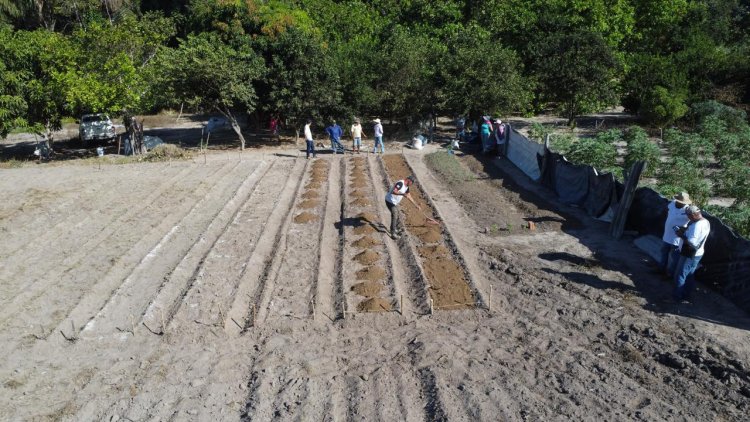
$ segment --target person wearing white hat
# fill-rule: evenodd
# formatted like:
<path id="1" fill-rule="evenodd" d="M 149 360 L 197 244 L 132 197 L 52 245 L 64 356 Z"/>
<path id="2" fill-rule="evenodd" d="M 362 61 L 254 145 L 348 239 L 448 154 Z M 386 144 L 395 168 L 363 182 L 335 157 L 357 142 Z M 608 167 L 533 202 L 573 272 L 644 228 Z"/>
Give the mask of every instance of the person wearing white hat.
<path id="1" fill-rule="evenodd" d="M 671 278 L 674 273 L 674 268 L 677 264 L 679 256 L 678 249 L 679 249 L 680 239 L 672 228 L 675 226 L 683 226 L 689 222 L 688 218 L 685 212 L 685 207 L 692 203 L 687 192 L 682 192 L 673 196 L 673 200 L 668 203 L 667 208 L 667 217 L 664 224 L 664 228 L 660 253 L 659 267 L 663 273 Z"/>
<path id="2" fill-rule="evenodd" d="M 383 133 L 383 127 L 379 118 L 375 118 L 373 122 L 374 122 L 373 133 L 374 131 L 374 146 L 373 153 L 377 153 L 378 146 L 380 144 L 381 154 L 384 154 Z"/>

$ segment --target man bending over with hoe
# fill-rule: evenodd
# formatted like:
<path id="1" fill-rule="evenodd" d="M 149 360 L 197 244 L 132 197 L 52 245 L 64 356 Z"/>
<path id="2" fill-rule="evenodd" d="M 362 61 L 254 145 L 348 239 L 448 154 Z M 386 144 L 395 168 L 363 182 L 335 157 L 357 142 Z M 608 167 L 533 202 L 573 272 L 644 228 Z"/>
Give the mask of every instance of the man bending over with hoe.
<path id="1" fill-rule="evenodd" d="M 413 200 L 409 192 L 409 188 L 414 182 L 413 176 L 408 176 L 406 179 L 398 180 L 393 187 L 387 194 L 385 198 L 386 205 L 389 210 L 391 215 L 390 236 L 394 239 L 398 239 L 403 231 L 399 219 L 399 213 L 398 206 L 404 196 L 419 210 L 421 210 L 420 206 Z"/>

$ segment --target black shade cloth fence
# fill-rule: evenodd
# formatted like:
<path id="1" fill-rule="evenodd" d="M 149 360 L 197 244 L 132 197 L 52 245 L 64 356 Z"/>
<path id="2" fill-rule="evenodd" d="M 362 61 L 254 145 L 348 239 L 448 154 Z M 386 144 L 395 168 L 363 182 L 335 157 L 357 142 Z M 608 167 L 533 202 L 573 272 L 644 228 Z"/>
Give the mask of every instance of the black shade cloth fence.
<path id="1" fill-rule="evenodd" d="M 623 185 L 615 180 L 611 173 L 600 174 L 591 166 L 572 164 L 561 155 L 545 149 L 540 144 L 542 153 L 527 145 L 535 143 L 514 130 L 508 140 L 508 146 L 515 154 L 510 161 L 527 163 L 535 158 L 539 168 L 539 178 L 532 177 L 556 193 L 559 200 L 563 203 L 580 207 L 586 211 L 589 216 L 606 220 L 615 208 L 623 194 Z M 712 286 L 745 311 L 750 313 L 750 240 L 739 236 L 719 219 L 704 211 L 704 216 L 711 224 L 711 232 L 705 244 L 705 254 L 701 262 L 701 267 L 696 273 L 696 278 L 704 284 Z M 635 191 L 635 196 L 627 217 L 625 229 L 644 235 L 662 236 L 666 219 L 669 200 L 650 188 L 640 188 Z M 513 147 L 523 141 L 524 148 Z"/>

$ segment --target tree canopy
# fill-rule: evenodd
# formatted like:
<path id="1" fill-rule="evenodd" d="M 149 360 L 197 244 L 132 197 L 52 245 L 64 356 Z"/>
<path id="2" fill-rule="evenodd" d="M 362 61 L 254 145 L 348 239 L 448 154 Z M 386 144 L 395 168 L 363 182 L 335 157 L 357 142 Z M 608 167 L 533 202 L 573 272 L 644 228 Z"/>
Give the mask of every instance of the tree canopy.
<path id="1" fill-rule="evenodd" d="M 438 1 L 416 0 L 191 0 L 186 2 L 142 0 L 33 0 L 22 2 L 0 1 L 0 36 L 6 42 L 0 48 L 0 135 L 17 126 L 55 126 L 62 116 L 94 111 L 118 113 L 153 111 L 183 103 L 195 109 L 217 109 L 225 113 L 278 114 L 293 126 L 305 118 L 323 119 L 332 116 L 377 115 L 408 124 L 432 114 L 477 116 L 483 114 L 524 114 L 553 109 L 574 122 L 577 115 L 620 104 L 654 126 L 665 127 L 686 118 L 692 104 L 712 99 L 743 108 L 750 102 L 750 13 L 744 0 L 536 0 Z M 212 76 L 198 77 L 198 67 Z M 214 90 L 216 82 L 229 84 Z"/>

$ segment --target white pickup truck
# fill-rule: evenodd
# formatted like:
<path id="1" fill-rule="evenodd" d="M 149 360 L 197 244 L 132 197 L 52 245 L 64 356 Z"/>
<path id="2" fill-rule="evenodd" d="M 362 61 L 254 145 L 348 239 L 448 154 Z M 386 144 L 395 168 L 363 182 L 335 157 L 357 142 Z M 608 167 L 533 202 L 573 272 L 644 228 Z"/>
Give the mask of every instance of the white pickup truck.
<path id="1" fill-rule="evenodd" d="M 87 114 L 82 116 L 79 125 L 79 135 L 81 140 L 84 145 L 90 141 L 99 140 L 110 140 L 115 138 L 116 134 L 115 126 L 108 115 L 103 113 L 98 113 L 96 114 Z"/>

